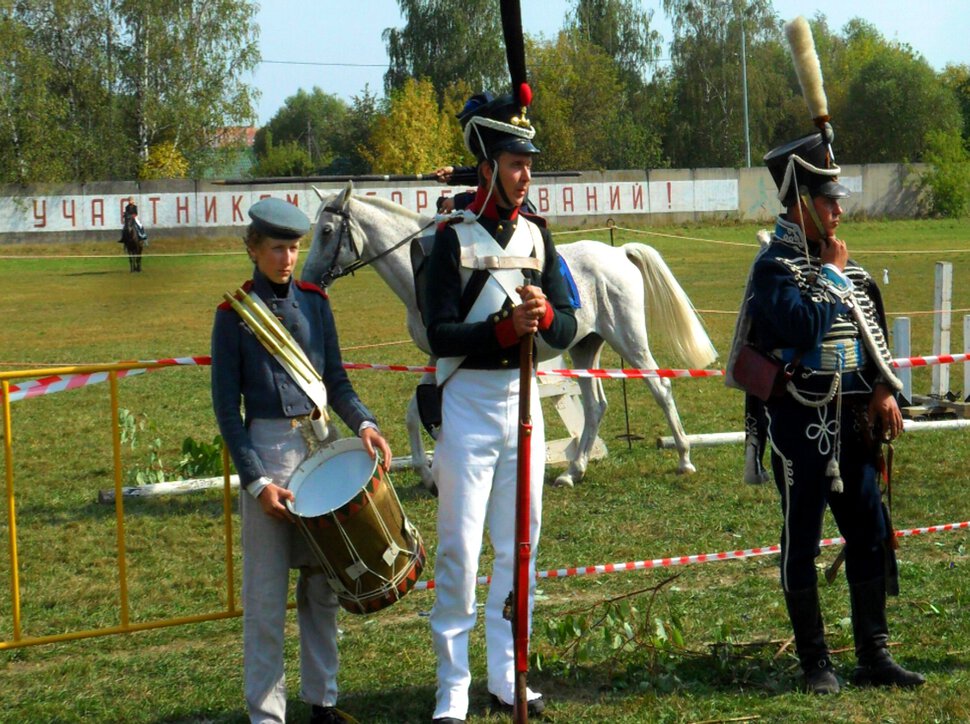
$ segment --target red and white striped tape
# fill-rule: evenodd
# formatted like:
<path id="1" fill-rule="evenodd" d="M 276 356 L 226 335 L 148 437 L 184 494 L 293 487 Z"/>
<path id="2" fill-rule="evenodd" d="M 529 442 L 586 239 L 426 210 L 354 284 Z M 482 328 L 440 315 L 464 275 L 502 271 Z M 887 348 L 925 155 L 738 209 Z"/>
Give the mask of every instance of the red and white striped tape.
<path id="1" fill-rule="evenodd" d="M 10 385 L 10 400 L 14 401 L 82 387 L 107 381 L 109 373 L 104 372 L 69 375 L 65 376 L 52 376 L 26 380 L 16 385 Z M 130 370 L 118 370 L 118 378 L 146 373 L 147 369 L 134 369 Z"/>
<path id="2" fill-rule="evenodd" d="M 9 386 L 11 402 L 67 390 L 79 388 L 107 381 L 110 373 L 105 370 L 100 372 L 53 375 L 25 380 Z M 115 370 L 118 379 L 137 375 L 171 366 L 195 366 L 211 364 L 211 358 L 207 355 L 132 362 L 132 367 Z"/>
<path id="3" fill-rule="evenodd" d="M 697 554 L 685 556 L 674 556 L 649 560 L 544 570 L 537 572 L 537 578 L 559 578 L 627 572 L 729 560 L 736 560 L 776 554 L 780 552 L 779 544 L 770 546 L 706 554 Z M 966 529 L 970 529 L 970 520 L 958 523 L 939 525 L 895 531 L 896 537 L 906 537 L 921 534 Z M 844 537 L 822 539 L 819 544 L 822 547 L 844 544 Z M 434 579 L 421 581 L 415 585 L 414 590 L 429 590 L 434 588 Z M 477 585 L 486 585 L 490 580 L 490 576 L 480 576 L 477 580 Z"/>
<path id="4" fill-rule="evenodd" d="M 573 378 L 641 379 L 646 378 L 681 378 L 685 377 L 696 378 L 724 376 L 724 370 L 659 369 L 553 369 L 555 370 L 537 370 L 537 376 L 547 376 Z"/>
<path id="5" fill-rule="evenodd" d="M 952 354 L 932 356 L 917 357 L 894 359 L 892 362 L 894 367 L 901 368 L 907 368 L 964 362 L 970 361 L 970 353 L 962 353 L 958 354 Z"/>
<path id="6" fill-rule="evenodd" d="M 706 378 L 724 376 L 724 370 L 660 369 L 554 369 L 537 371 L 537 376 L 550 377 L 616 379 L 670 378 Z M 25 380 L 10 386 L 10 402 L 23 399 L 104 382 L 108 379 L 108 372 L 59 375 Z M 209 356 L 192 356 L 145 361 L 140 361 L 146 366 L 118 370 L 117 374 L 119 378 L 169 366 L 190 365 L 208 365 L 212 362 Z M 970 353 L 895 358 L 891 363 L 898 368 L 909 368 L 965 362 L 970 361 Z M 361 363 L 344 363 L 345 369 L 418 373 L 434 373 L 435 366 L 392 365 Z"/>
<path id="7" fill-rule="evenodd" d="M 387 365 L 360 363 L 349 363 L 345 362 L 343 365 L 345 369 L 352 370 L 365 370 L 388 371 L 403 372 L 426 373 L 434 373 L 436 369 L 434 366 Z"/>

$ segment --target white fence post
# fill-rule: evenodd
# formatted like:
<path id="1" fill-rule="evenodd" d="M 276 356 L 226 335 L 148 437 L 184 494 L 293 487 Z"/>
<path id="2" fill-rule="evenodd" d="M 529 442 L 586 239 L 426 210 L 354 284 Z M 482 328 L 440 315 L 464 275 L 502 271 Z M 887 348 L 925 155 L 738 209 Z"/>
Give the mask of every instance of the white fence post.
<path id="1" fill-rule="evenodd" d="M 575 458 L 579 441 L 585 427 L 585 418 L 579 386 L 574 379 L 559 379 L 540 376 L 538 380 L 539 398 L 551 398 L 554 406 L 566 428 L 569 437 L 555 440 L 546 439 L 546 465 L 566 463 Z M 606 457 L 608 453 L 605 444 L 598 435 L 590 452 L 590 459 L 600 459 Z M 538 364 L 538 369 L 561 369 L 567 367 L 562 355 Z"/>
<path id="2" fill-rule="evenodd" d="M 935 270 L 933 355 L 939 355 L 950 354 L 951 327 L 952 291 L 952 262 L 937 262 Z M 941 399 L 949 393 L 949 365 L 933 365 L 932 370 L 932 376 L 931 395 L 936 396 Z"/>
<path id="3" fill-rule="evenodd" d="M 893 357 L 907 359 L 912 356 L 911 347 L 911 336 L 910 319 L 906 317 L 899 317 L 894 321 L 892 331 Z M 913 400 L 912 387 L 912 368 L 905 367 L 896 369 L 896 373 L 903 385 L 900 395 L 902 404 L 907 406 L 912 404 Z"/>

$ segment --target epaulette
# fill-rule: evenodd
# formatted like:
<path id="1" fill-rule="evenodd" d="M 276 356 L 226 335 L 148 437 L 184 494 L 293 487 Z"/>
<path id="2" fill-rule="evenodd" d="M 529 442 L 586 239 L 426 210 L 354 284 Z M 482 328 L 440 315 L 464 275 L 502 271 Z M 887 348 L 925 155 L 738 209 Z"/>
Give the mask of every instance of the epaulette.
<path id="1" fill-rule="evenodd" d="M 537 215 L 525 212 L 520 209 L 519 213 L 525 218 L 529 221 L 544 229 L 547 228 L 547 222 L 545 218 Z"/>
<path id="2" fill-rule="evenodd" d="M 304 291 L 315 292 L 321 295 L 325 299 L 329 299 L 328 295 L 325 290 L 320 287 L 319 286 L 309 282 L 294 280 L 298 288 Z"/>
<path id="3" fill-rule="evenodd" d="M 253 281 L 254 280 L 250 279 L 242 284 L 241 289 L 248 293 L 253 285 Z M 217 309 L 222 310 L 227 310 L 231 309 L 231 305 L 227 300 L 218 305 Z"/>

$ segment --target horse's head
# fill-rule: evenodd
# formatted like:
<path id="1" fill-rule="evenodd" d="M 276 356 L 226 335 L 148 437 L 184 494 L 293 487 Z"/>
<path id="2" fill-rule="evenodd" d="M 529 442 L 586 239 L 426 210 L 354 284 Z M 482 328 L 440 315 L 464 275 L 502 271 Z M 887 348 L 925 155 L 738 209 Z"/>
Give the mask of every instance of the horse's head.
<path id="1" fill-rule="evenodd" d="M 350 206 L 353 190 L 352 183 L 348 183 L 347 187 L 332 197 L 324 198 L 319 189 L 314 188 L 322 203 L 315 225 L 311 244 L 300 278 L 326 288 L 334 280 L 351 272 L 360 260 L 363 249 L 364 237 L 358 225 L 350 215 Z"/>
<path id="2" fill-rule="evenodd" d="M 413 238 L 433 225 L 433 219 L 424 217 L 391 201 L 371 195 L 354 196 L 352 183 L 339 193 L 326 199 L 316 190 L 323 203 L 316 221 L 312 243 L 303 268 L 301 279 L 326 287 L 335 280 L 372 263 L 379 273 L 401 276 L 402 272 L 397 267 L 402 263 L 408 265 L 402 276 L 410 276 L 410 261 L 405 246 Z"/>

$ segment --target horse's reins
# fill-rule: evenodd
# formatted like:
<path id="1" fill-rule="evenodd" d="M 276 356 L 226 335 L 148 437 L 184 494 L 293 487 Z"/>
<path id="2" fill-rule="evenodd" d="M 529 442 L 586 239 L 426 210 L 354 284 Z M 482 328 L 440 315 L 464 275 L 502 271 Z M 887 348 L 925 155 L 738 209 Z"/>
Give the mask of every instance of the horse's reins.
<path id="1" fill-rule="evenodd" d="M 399 241 L 383 251 L 368 259 L 362 259 L 357 246 L 354 242 L 349 223 L 349 215 L 344 209 L 333 206 L 325 206 L 324 211 L 340 217 L 342 219 L 334 256 L 334 261 L 322 277 L 324 288 L 337 279 L 352 273 L 377 261 L 395 251 L 436 223 L 434 218 L 422 227 L 406 236 Z M 357 258 L 344 268 L 336 263 L 342 241 L 345 234 L 351 247 Z"/>

